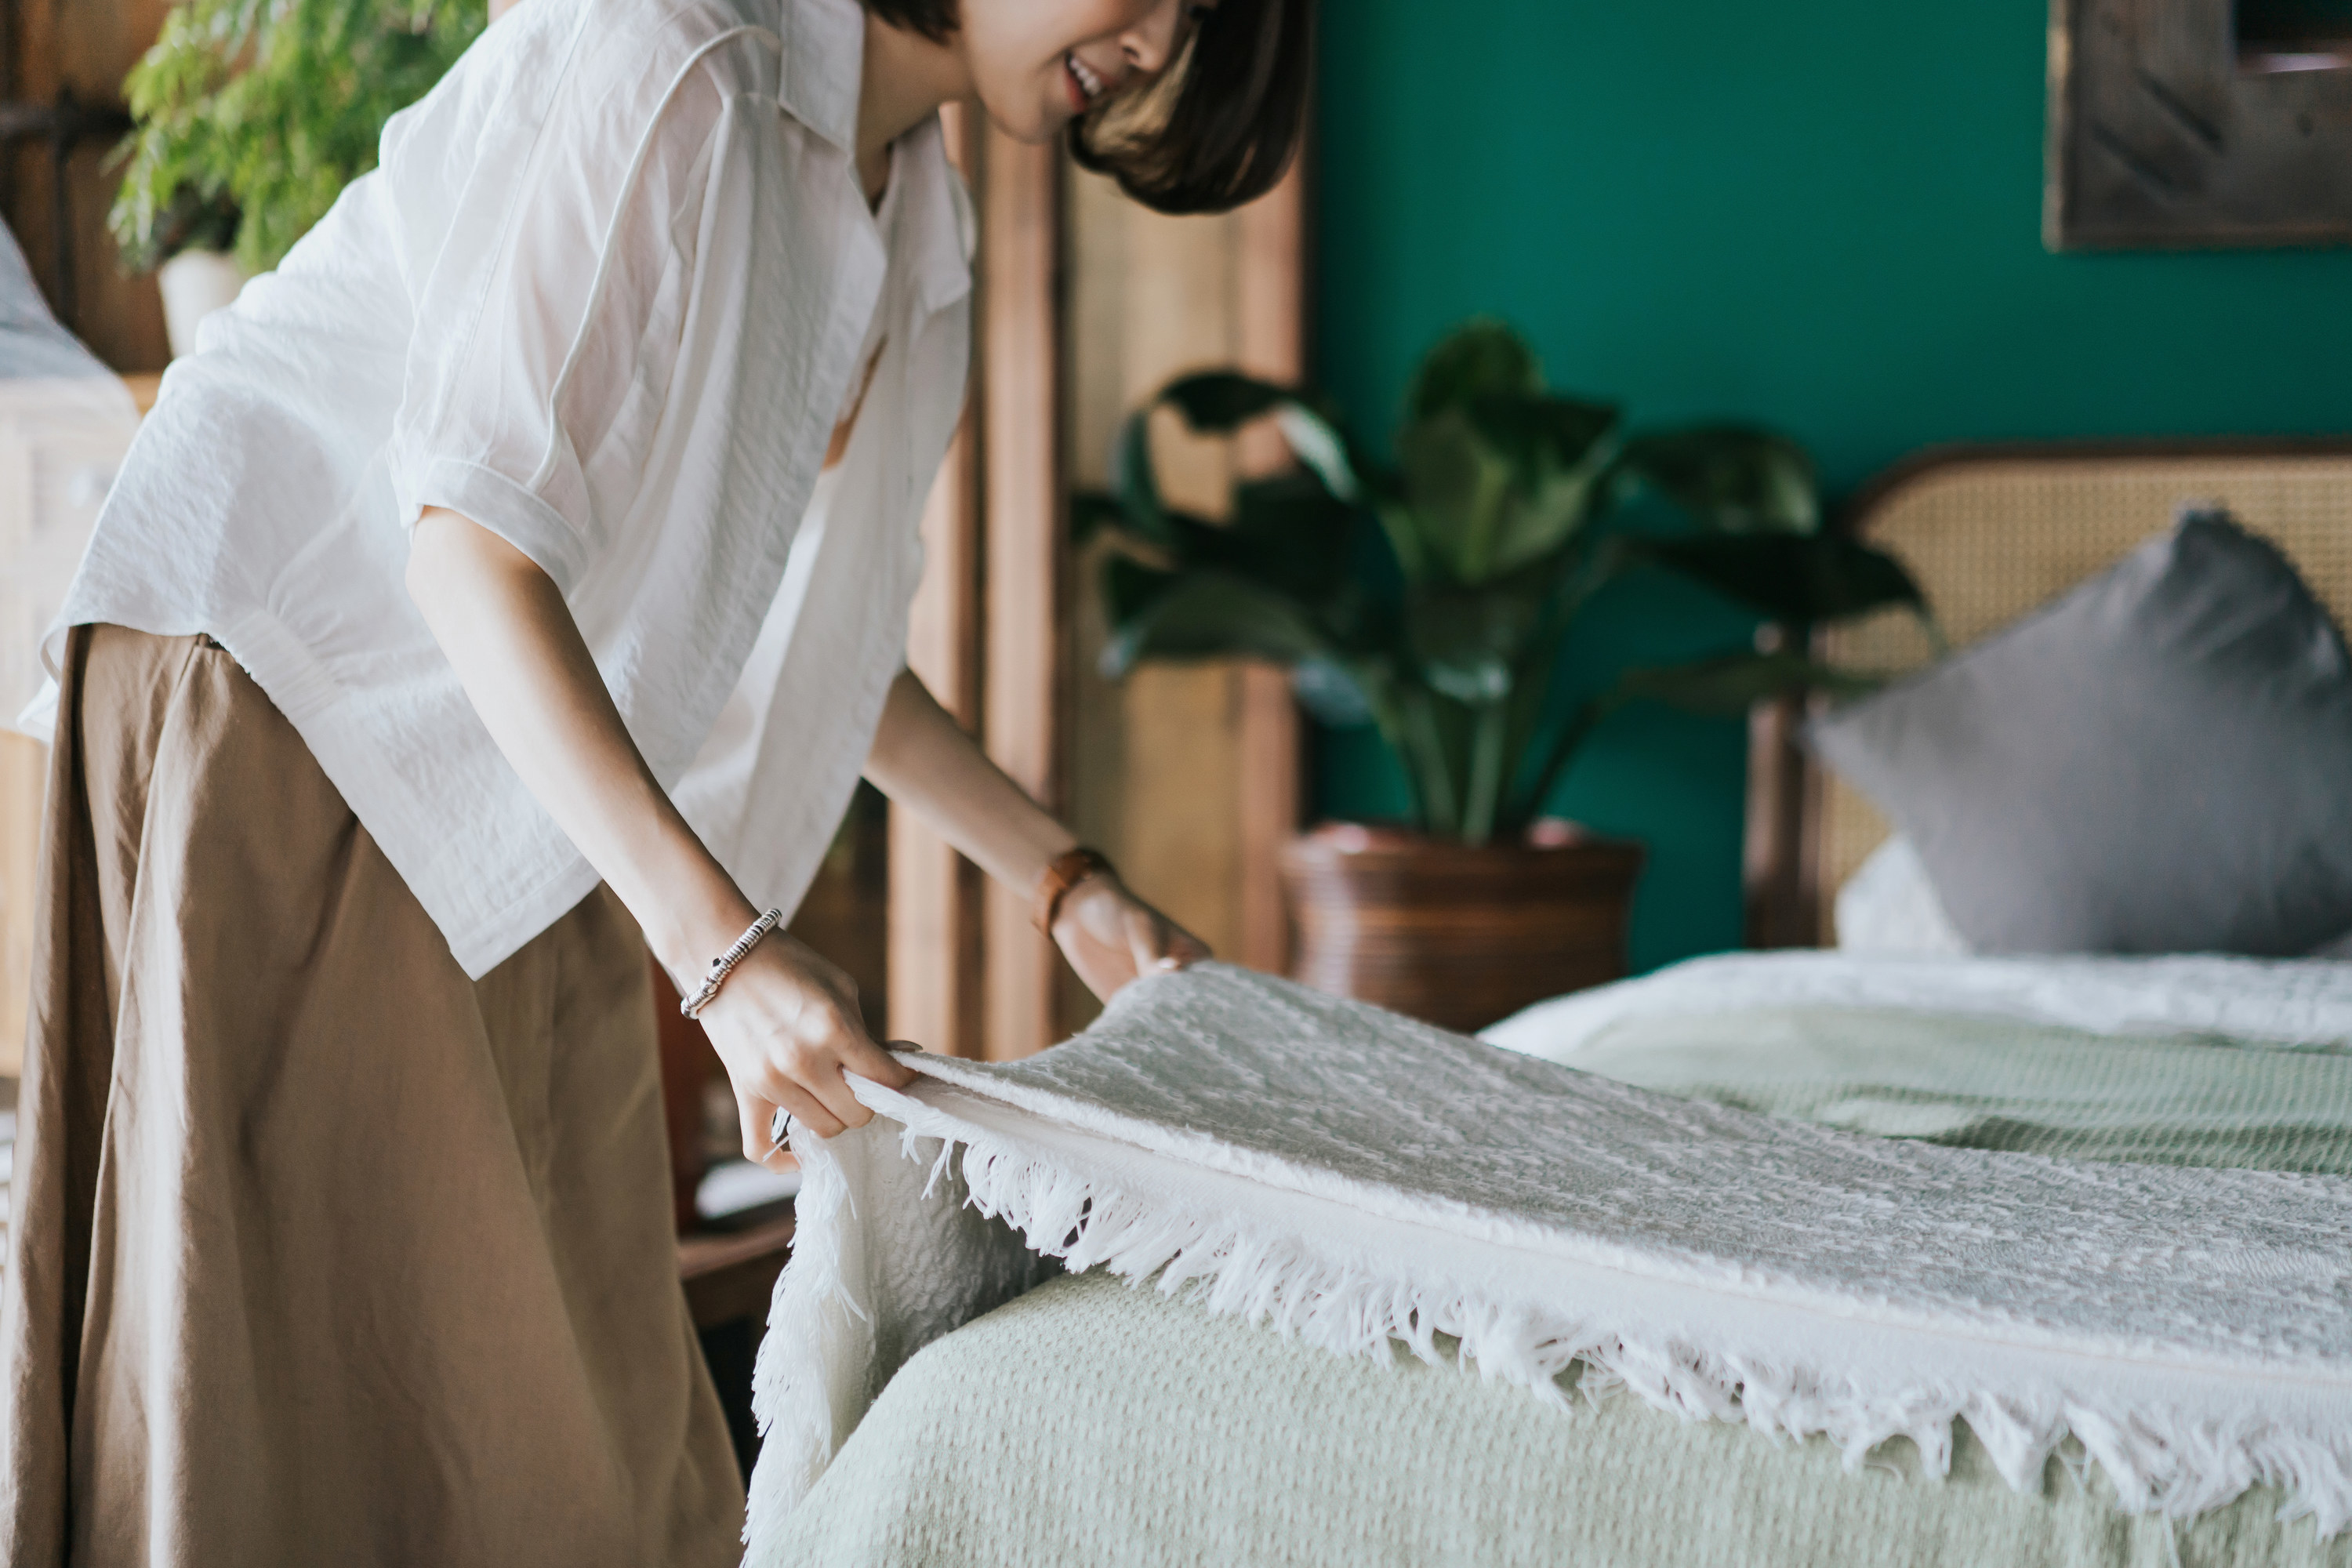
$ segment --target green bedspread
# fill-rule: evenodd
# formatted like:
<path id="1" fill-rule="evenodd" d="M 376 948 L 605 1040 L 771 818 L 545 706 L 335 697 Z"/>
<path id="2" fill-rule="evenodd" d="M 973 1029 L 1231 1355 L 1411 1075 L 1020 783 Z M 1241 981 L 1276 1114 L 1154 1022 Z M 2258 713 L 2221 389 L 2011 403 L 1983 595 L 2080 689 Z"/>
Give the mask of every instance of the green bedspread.
<path id="1" fill-rule="evenodd" d="M 794 1562 L 835 1565 L 1485 1564 L 1735 1565 L 1864 1564 L 2352 1564 L 2352 1535 L 2320 1543 L 2309 1521 L 2275 1524 L 2278 1493 L 2261 1489 L 2188 1526 L 2115 1512 L 2100 1479 L 2053 1458 L 2037 1496 L 2011 1492 L 1961 1428 L 1948 1480 L 1920 1475 L 1907 1442 L 1890 1443 L 1854 1474 L 1826 1442 L 1780 1443 L 1742 1426 L 1679 1420 L 1621 1396 L 1554 1410 L 1514 1388 L 1397 1355 L 1391 1364 L 1346 1360 L 1102 1275 L 1060 1279 L 930 1345 L 898 1373 L 788 1527 Z M 2208 1039 L 2105 1037 L 2058 1028 L 1892 1013 L 1792 1009 L 1623 1021 L 1578 1051 L 1573 1064 L 1656 1089 L 1869 1132 L 2062 1156 L 2352 1174 L 2352 1056 L 2336 1048 L 2284 1048 Z"/>
<path id="2" fill-rule="evenodd" d="M 2059 1157 L 2352 1175 L 2352 1056 L 2339 1047 L 2278 1047 L 2200 1036 L 2103 1036 L 2022 1023 L 1866 1010 L 1790 1008 L 1624 1020 L 1579 1049 L 1570 1065 L 1646 1088 L 1860 1132 Z"/>

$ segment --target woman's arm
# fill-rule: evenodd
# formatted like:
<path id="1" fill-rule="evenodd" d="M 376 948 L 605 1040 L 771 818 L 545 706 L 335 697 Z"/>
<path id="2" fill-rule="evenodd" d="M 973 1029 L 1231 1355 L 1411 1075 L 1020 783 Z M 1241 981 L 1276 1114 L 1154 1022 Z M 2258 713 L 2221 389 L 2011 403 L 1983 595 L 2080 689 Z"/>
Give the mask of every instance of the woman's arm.
<path id="1" fill-rule="evenodd" d="M 1034 888 L 1055 858 L 1077 845 L 1071 832 L 1042 809 L 988 757 L 910 671 L 901 671 L 892 685 L 865 767 L 866 777 L 893 801 L 916 812 L 947 840 L 995 880 L 1019 891 Z"/>
<path id="2" fill-rule="evenodd" d="M 1076 838 L 990 761 L 911 672 L 901 671 L 892 688 L 866 765 L 866 776 L 895 802 L 912 810 L 995 879 L 1025 895 L 1036 888 L 1054 859 L 1076 846 Z M 1102 999 L 1140 973 L 1177 967 L 1210 956 L 1205 945 L 1129 892 L 1115 876 L 1098 875 L 1081 882 L 1064 899 L 1053 935 L 1081 978 Z"/>
<path id="3" fill-rule="evenodd" d="M 537 799 L 635 916 L 657 960 L 689 992 L 707 963 L 746 931 L 758 913 L 683 819 L 638 752 L 562 595 L 541 569 L 503 539 L 453 511 L 427 508 L 415 528 L 406 585 L 495 742 Z M 769 1121 L 780 1107 L 824 1137 L 871 1117 L 851 1094 L 844 1072 L 902 1088 L 913 1075 L 868 1038 L 848 979 L 812 951 L 778 931 L 753 949 L 700 1017 L 736 1086 L 747 1157 L 770 1160 Z"/>

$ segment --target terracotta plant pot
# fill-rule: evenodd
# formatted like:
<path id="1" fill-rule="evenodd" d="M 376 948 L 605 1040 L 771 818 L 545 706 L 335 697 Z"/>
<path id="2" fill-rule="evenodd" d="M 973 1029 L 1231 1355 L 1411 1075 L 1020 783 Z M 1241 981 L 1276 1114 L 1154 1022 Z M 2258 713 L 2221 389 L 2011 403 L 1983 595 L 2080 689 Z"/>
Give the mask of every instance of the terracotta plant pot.
<path id="1" fill-rule="evenodd" d="M 1645 851 L 1639 845 L 1599 839 L 1560 824 L 1543 824 L 1528 843 L 1469 847 L 1401 830 L 1332 823 L 1290 841 L 1283 852 L 1282 875 L 1301 936 L 1296 977 L 1318 989 L 1365 1000 L 1452 1029 L 1472 1031 L 1546 997 L 1618 978 L 1624 973 L 1628 910 Z"/>

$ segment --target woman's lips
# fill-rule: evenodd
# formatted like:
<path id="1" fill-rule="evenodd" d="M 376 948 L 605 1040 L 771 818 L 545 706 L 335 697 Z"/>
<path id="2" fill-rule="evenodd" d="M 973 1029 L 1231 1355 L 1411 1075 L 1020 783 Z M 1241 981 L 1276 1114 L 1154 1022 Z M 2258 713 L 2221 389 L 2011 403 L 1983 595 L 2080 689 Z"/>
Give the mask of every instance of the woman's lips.
<path id="1" fill-rule="evenodd" d="M 1082 115 L 1104 91 L 1106 85 L 1101 77 L 1076 55 L 1075 50 L 1064 56 L 1065 77 L 1074 110 Z"/>

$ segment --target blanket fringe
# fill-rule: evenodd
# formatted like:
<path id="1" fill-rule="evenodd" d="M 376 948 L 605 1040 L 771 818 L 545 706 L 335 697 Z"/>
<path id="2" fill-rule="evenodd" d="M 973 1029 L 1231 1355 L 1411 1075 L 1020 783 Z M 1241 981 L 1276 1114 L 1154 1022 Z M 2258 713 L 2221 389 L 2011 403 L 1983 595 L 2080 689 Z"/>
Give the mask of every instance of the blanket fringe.
<path id="1" fill-rule="evenodd" d="M 1581 1364 L 1575 1390 L 1593 1400 L 1621 1392 L 1683 1418 L 1741 1422 L 1775 1438 L 1828 1437 L 1852 1471 L 1890 1438 L 1910 1439 L 1927 1474 L 1948 1474 L 1954 1420 L 1965 1421 L 2003 1479 L 2019 1491 L 2036 1490 L 2052 1457 L 2076 1468 L 2068 1436 L 2106 1477 L 2118 1510 L 2185 1521 L 2229 1503 L 2255 1485 L 2275 1485 L 2287 1494 L 2279 1521 L 2312 1518 L 2322 1539 L 2352 1525 L 2352 1434 L 2317 1435 L 2258 1416 L 2220 1421 L 2158 1410 L 2106 1409 L 2069 1399 L 2025 1401 L 1928 1382 L 1896 1389 L 1860 1389 L 1850 1379 L 1643 1332 L 1640 1327 L 1337 1266 L 1294 1236 L 1257 1231 L 1232 1215 L 1194 1214 L 1103 1184 L 914 1100 L 907 1102 L 900 1147 L 908 1159 L 930 1163 L 927 1192 L 961 1178 L 965 1204 L 1074 1272 L 1097 1268 L 1339 1354 L 1387 1357 L 1399 1343 L 1425 1363 L 1454 1362 L 1566 1408 L 1571 1399 L 1561 1374 Z M 754 1405 L 766 1442 L 751 1483 L 746 1540 L 768 1537 L 846 1438 L 822 1414 L 838 1402 L 804 1393 L 871 1364 L 875 1318 L 848 1285 L 859 1268 L 845 1252 L 848 1184 L 810 1172 L 794 1245 L 754 1378 Z"/>
<path id="2" fill-rule="evenodd" d="M 1643 1333 L 1639 1324 L 1601 1321 L 1334 1266 L 1294 1237 L 1256 1233 L 1231 1216 L 1191 1214 L 1093 1180 L 913 1101 L 901 1142 L 908 1158 L 930 1158 L 933 1184 L 960 1173 L 970 1206 L 1017 1231 L 1030 1248 L 1077 1271 L 1098 1268 L 1340 1354 L 1387 1356 L 1393 1342 L 1428 1363 L 1449 1360 L 1440 1338 L 1454 1342 L 1460 1363 L 1567 1407 L 1561 1373 L 1581 1363 L 1578 1389 L 1591 1398 L 1620 1391 L 1685 1419 L 1739 1421 L 1777 1438 L 1829 1437 L 1851 1471 L 1890 1438 L 1909 1438 L 1927 1473 L 1948 1473 L 1954 1420 L 1965 1421 L 2002 1477 L 2020 1491 L 2039 1489 L 2045 1465 L 2070 1434 L 2108 1479 L 2119 1510 L 2186 1520 L 2228 1503 L 2255 1485 L 2273 1484 L 2289 1494 L 2279 1519 L 2313 1518 L 2323 1539 L 2352 1524 L 2352 1435 L 2319 1436 L 2260 1417 L 2218 1421 L 2158 1411 L 2103 1409 L 2060 1398 L 2038 1404 L 1927 1383 L 1897 1390 L 1860 1390 L 1849 1379 Z M 864 1314 L 844 1288 L 837 1226 L 814 1212 L 804 1215 L 792 1268 L 803 1321 L 775 1327 L 814 1346 L 819 1324 L 808 1313 Z M 762 1355 L 757 1401 L 764 1425 L 788 1407 L 787 1385 L 824 1371 L 814 1358 Z M 810 1477 L 822 1470 L 834 1434 L 799 1433 Z M 788 1504 L 762 1501 L 754 1484 L 754 1516 Z"/>
<path id="3" fill-rule="evenodd" d="M 832 1431 L 830 1397 L 795 1399 L 795 1391 L 808 1384 L 824 1385 L 847 1362 L 844 1356 L 828 1361 L 826 1351 L 846 1337 L 871 1352 L 874 1314 L 848 1289 L 844 1244 L 850 1228 L 840 1221 L 852 1205 L 846 1184 L 836 1172 L 820 1173 L 803 1155 L 803 1183 L 795 1202 L 795 1224 L 790 1257 L 774 1291 L 769 1326 L 756 1354 L 752 1392 L 753 1416 L 763 1439 L 761 1455 L 748 1479 L 744 1540 L 752 1549 L 747 1565 L 776 1534 L 771 1524 L 782 1520 L 823 1470 L 844 1435 Z"/>

